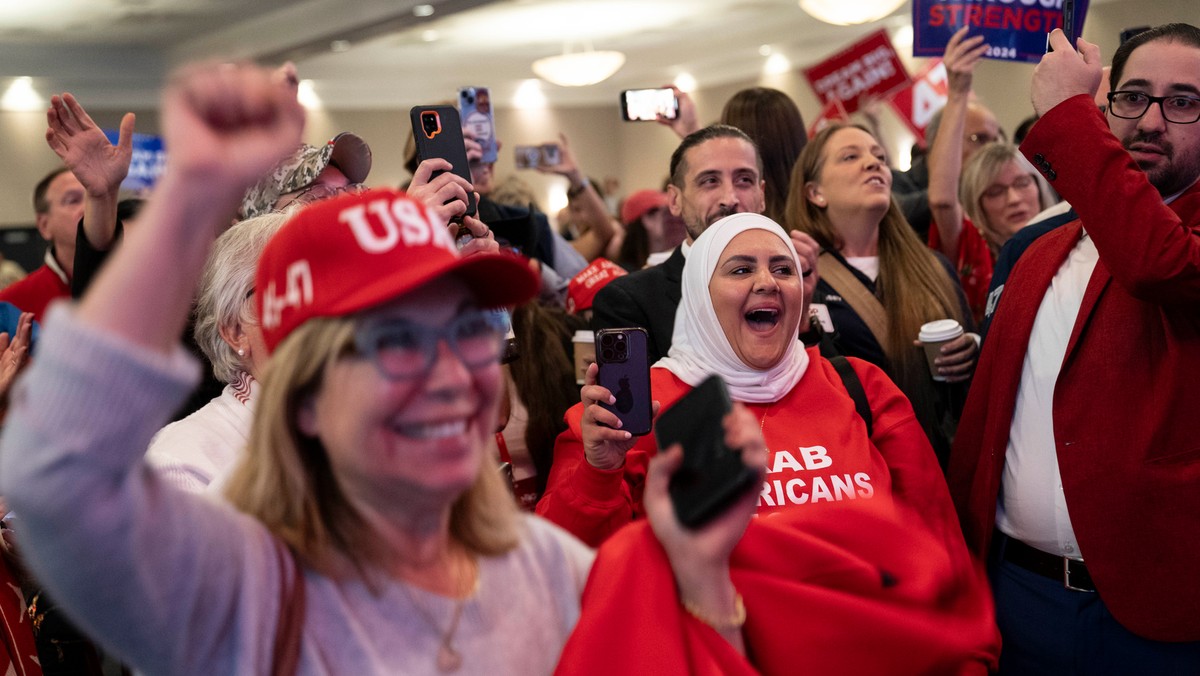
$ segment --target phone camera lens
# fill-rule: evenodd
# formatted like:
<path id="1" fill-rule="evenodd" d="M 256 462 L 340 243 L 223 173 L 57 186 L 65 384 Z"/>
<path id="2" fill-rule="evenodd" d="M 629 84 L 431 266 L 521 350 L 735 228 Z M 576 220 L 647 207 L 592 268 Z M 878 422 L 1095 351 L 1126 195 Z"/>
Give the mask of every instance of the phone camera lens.
<path id="1" fill-rule="evenodd" d="M 605 361 L 610 362 L 614 360 L 615 355 L 615 351 L 610 348 L 606 349 L 602 349 L 601 353 L 602 357 Z"/>
<path id="2" fill-rule="evenodd" d="M 601 339 L 601 346 L 611 347 L 614 342 L 614 337 L 610 334 L 605 334 Z"/>

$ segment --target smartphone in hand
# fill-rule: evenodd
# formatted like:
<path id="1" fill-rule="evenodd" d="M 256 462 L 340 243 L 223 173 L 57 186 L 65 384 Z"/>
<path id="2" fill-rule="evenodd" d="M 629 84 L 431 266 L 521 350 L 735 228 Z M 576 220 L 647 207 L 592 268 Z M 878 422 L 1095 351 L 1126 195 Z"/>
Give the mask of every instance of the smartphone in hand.
<path id="1" fill-rule="evenodd" d="M 452 166 L 451 171 L 471 183 L 472 179 L 465 148 L 459 114 L 453 106 L 415 106 L 410 111 L 410 121 L 416 145 L 418 162 L 434 157 L 447 160 Z M 466 216 L 474 216 L 476 212 L 474 192 L 468 192 Z M 433 177 L 441 174 L 441 170 L 434 172 Z"/>
<path id="2" fill-rule="evenodd" d="M 464 87 L 459 90 L 459 109 L 464 127 L 470 130 L 483 149 L 482 161 L 486 163 L 495 163 L 498 158 L 498 141 L 496 136 L 493 110 L 490 104 L 490 93 L 487 87 Z"/>
<path id="3" fill-rule="evenodd" d="M 659 449 L 665 450 L 677 442 L 683 446 L 684 463 L 671 479 L 668 490 L 679 521 L 688 528 L 697 528 L 724 512 L 729 505 L 761 482 L 760 472 L 744 464 L 740 453 L 726 445 L 723 419 L 731 411 L 732 403 L 723 379 L 714 375 L 707 379 L 662 413 L 654 426 Z"/>
<path id="4" fill-rule="evenodd" d="M 674 120 L 678 115 L 679 103 L 672 88 L 659 88 L 657 89 L 640 89 L 626 90 L 621 93 L 620 99 L 622 119 L 626 121 L 655 121 L 660 113 L 667 119 Z"/>
<path id="5" fill-rule="evenodd" d="M 645 329 L 634 327 L 630 328 L 604 329 L 595 332 L 596 362 L 598 366 L 597 383 L 610 391 L 616 400 L 613 405 L 601 402 L 601 406 L 614 413 L 622 422 L 622 429 L 636 436 L 648 434 L 651 430 L 653 417 L 648 358 L 648 335 Z"/>

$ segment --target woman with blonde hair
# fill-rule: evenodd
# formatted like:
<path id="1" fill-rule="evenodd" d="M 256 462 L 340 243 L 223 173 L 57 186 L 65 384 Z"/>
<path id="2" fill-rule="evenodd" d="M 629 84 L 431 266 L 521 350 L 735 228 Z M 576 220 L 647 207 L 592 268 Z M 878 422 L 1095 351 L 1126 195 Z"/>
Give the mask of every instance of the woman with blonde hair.
<path id="1" fill-rule="evenodd" d="M 969 380 L 979 348 L 968 334 L 945 344 L 935 364 L 941 382 L 933 382 L 922 350 L 914 344 L 925 322 L 954 318 L 970 330 L 971 318 L 952 268 L 919 241 L 891 196 L 891 175 L 880 143 L 863 127 L 833 124 L 817 134 L 805 147 L 793 172 L 788 203 L 788 227 L 810 234 L 823 249 L 818 262 L 819 281 L 813 303 L 824 330 L 839 353 L 864 359 L 883 368 L 909 398 L 944 467 L 963 392 L 953 384 Z"/>
<path id="2" fill-rule="evenodd" d="M 248 186 L 298 142 L 304 114 L 289 87 L 252 65 L 195 66 L 174 77 L 163 101 L 164 136 L 173 153 L 140 227 L 131 232 L 77 308 L 58 304 L 50 313 L 38 359 L 23 381 L 0 447 L 0 490 L 22 516 L 22 543 L 33 571 L 82 629 L 128 664 L 146 673 L 293 674 L 550 673 L 580 613 L 580 596 L 593 554 L 574 538 L 536 516 L 521 516 L 486 454 L 502 386 L 499 361 L 506 331 L 491 308 L 525 302 L 537 291 L 537 279 L 522 259 L 497 253 L 461 257 L 448 231 L 420 202 L 390 190 L 348 194 L 303 208 L 267 243 L 257 267 L 254 296 L 265 348 L 273 353 L 256 409 L 247 455 L 226 486 L 230 505 L 180 491 L 142 465 L 144 444 L 197 377 L 197 366 L 177 344 L 192 292 L 209 249 Z M 750 519 L 749 508 L 694 535 L 681 530 L 664 491 L 671 465 L 659 462 L 650 473 L 663 486 L 651 517 L 677 578 L 679 595 L 699 616 L 725 618 L 734 612 L 727 557 Z M 747 446 L 763 446 L 753 420 L 734 421 Z"/>

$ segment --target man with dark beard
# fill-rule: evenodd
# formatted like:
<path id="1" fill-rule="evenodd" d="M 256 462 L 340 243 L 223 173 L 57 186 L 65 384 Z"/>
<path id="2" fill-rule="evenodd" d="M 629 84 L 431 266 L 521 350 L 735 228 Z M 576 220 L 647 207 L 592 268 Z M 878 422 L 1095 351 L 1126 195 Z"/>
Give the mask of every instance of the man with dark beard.
<path id="1" fill-rule="evenodd" d="M 687 135 L 671 156 L 667 206 L 673 215 L 682 218 L 688 234 L 685 240 L 662 264 L 616 279 L 597 294 L 593 306 L 592 329 L 642 327 L 649 332 L 649 358 L 650 364 L 667 355 L 671 344 L 676 311 L 681 295 L 681 276 L 686 256 L 692 243 L 709 225 L 723 217 L 739 212 L 762 213 L 765 205 L 761 158 L 752 140 L 738 128 L 716 124 Z M 791 235 L 807 272 L 815 267 L 817 247 L 814 241 L 799 232 Z M 815 275 L 805 277 L 805 300 L 811 297 Z"/>
<path id="2" fill-rule="evenodd" d="M 969 547 L 987 559 L 1003 641 L 1000 674 L 1131 673 L 1195 673 L 1200 660 L 1200 543 L 1200 452 L 1194 419 L 1200 400 L 1200 122 L 1200 28 L 1170 23 L 1137 35 L 1119 48 L 1113 58 L 1108 112 L 1100 113 L 1091 98 L 1102 74 L 1098 47 L 1080 39 L 1078 53 L 1059 30 L 1051 34 L 1052 51 L 1045 56 L 1033 75 L 1032 100 L 1041 117 L 1021 147 L 1025 154 L 1077 212 L 1080 218 L 1037 238 L 1014 267 L 996 311 L 958 431 L 950 466 L 950 484 Z"/>

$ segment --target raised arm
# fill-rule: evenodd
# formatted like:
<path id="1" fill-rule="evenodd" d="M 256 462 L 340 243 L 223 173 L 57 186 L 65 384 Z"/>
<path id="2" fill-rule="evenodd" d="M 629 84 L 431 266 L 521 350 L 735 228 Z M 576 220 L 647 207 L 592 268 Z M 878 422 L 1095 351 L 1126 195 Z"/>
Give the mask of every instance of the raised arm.
<path id="1" fill-rule="evenodd" d="M 305 114 L 281 76 L 253 67 L 226 64 L 219 66 L 194 66 L 176 75 L 163 94 L 163 134 L 169 151 L 167 168 L 155 193 L 140 215 L 140 221 L 149 225 L 127 234 L 125 242 L 85 296 L 79 310 L 79 319 L 115 336 L 163 353 L 171 353 L 183 329 L 194 289 L 213 240 L 227 227 L 246 189 L 300 143 Z"/>
<path id="2" fill-rule="evenodd" d="M 928 196 L 932 216 L 938 230 L 941 252 L 952 260 L 957 260 L 963 217 L 963 208 L 958 199 L 959 182 L 962 171 L 962 149 L 966 115 L 972 89 L 973 70 L 987 49 L 982 36 L 966 37 L 968 28 L 964 26 L 952 36 L 945 50 L 944 60 L 948 81 L 948 98 L 942 114 L 942 120 L 928 158 L 929 172 Z"/>
<path id="3" fill-rule="evenodd" d="M 604 201 L 581 169 L 565 134 L 560 134 L 560 161 L 557 165 L 536 167 L 539 172 L 557 174 L 569 180 L 568 197 L 582 212 L 583 221 L 588 227 L 587 231 L 572 243 L 578 252 L 589 261 L 601 256 L 616 233 L 619 226 L 608 212 Z"/>
<path id="4" fill-rule="evenodd" d="M 135 120 L 134 113 L 126 113 L 121 120 L 117 145 L 113 145 L 74 96 L 68 93 L 51 97 L 51 106 L 47 112 L 48 127 L 45 136 L 48 144 L 81 183 L 86 191 L 83 222 L 85 234 L 93 249 L 107 250 L 112 244 L 116 223 L 119 188 L 128 173 L 132 155 L 132 136 Z"/>
<path id="5" fill-rule="evenodd" d="M 745 608 L 730 575 L 730 556 L 756 511 L 760 482 L 713 520 L 697 529 L 688 529 L 679 522 L 668 491 L 670 477 L 683 465 L 683 449 L 676 445 L 651 460 L 645 488 L 645 508 L 652 530 L 664 549 L 670 562 L 680 600 L 687 612 L 716 631 L 741 653 L 745 653 L 742 626 L 745 620 Z M 759 422 L 742 404 L 735 404 L 734 409 L 723 421 L 726 446 L 740 451 L 744 464 L 765 472 L 768 454 Z"/>

